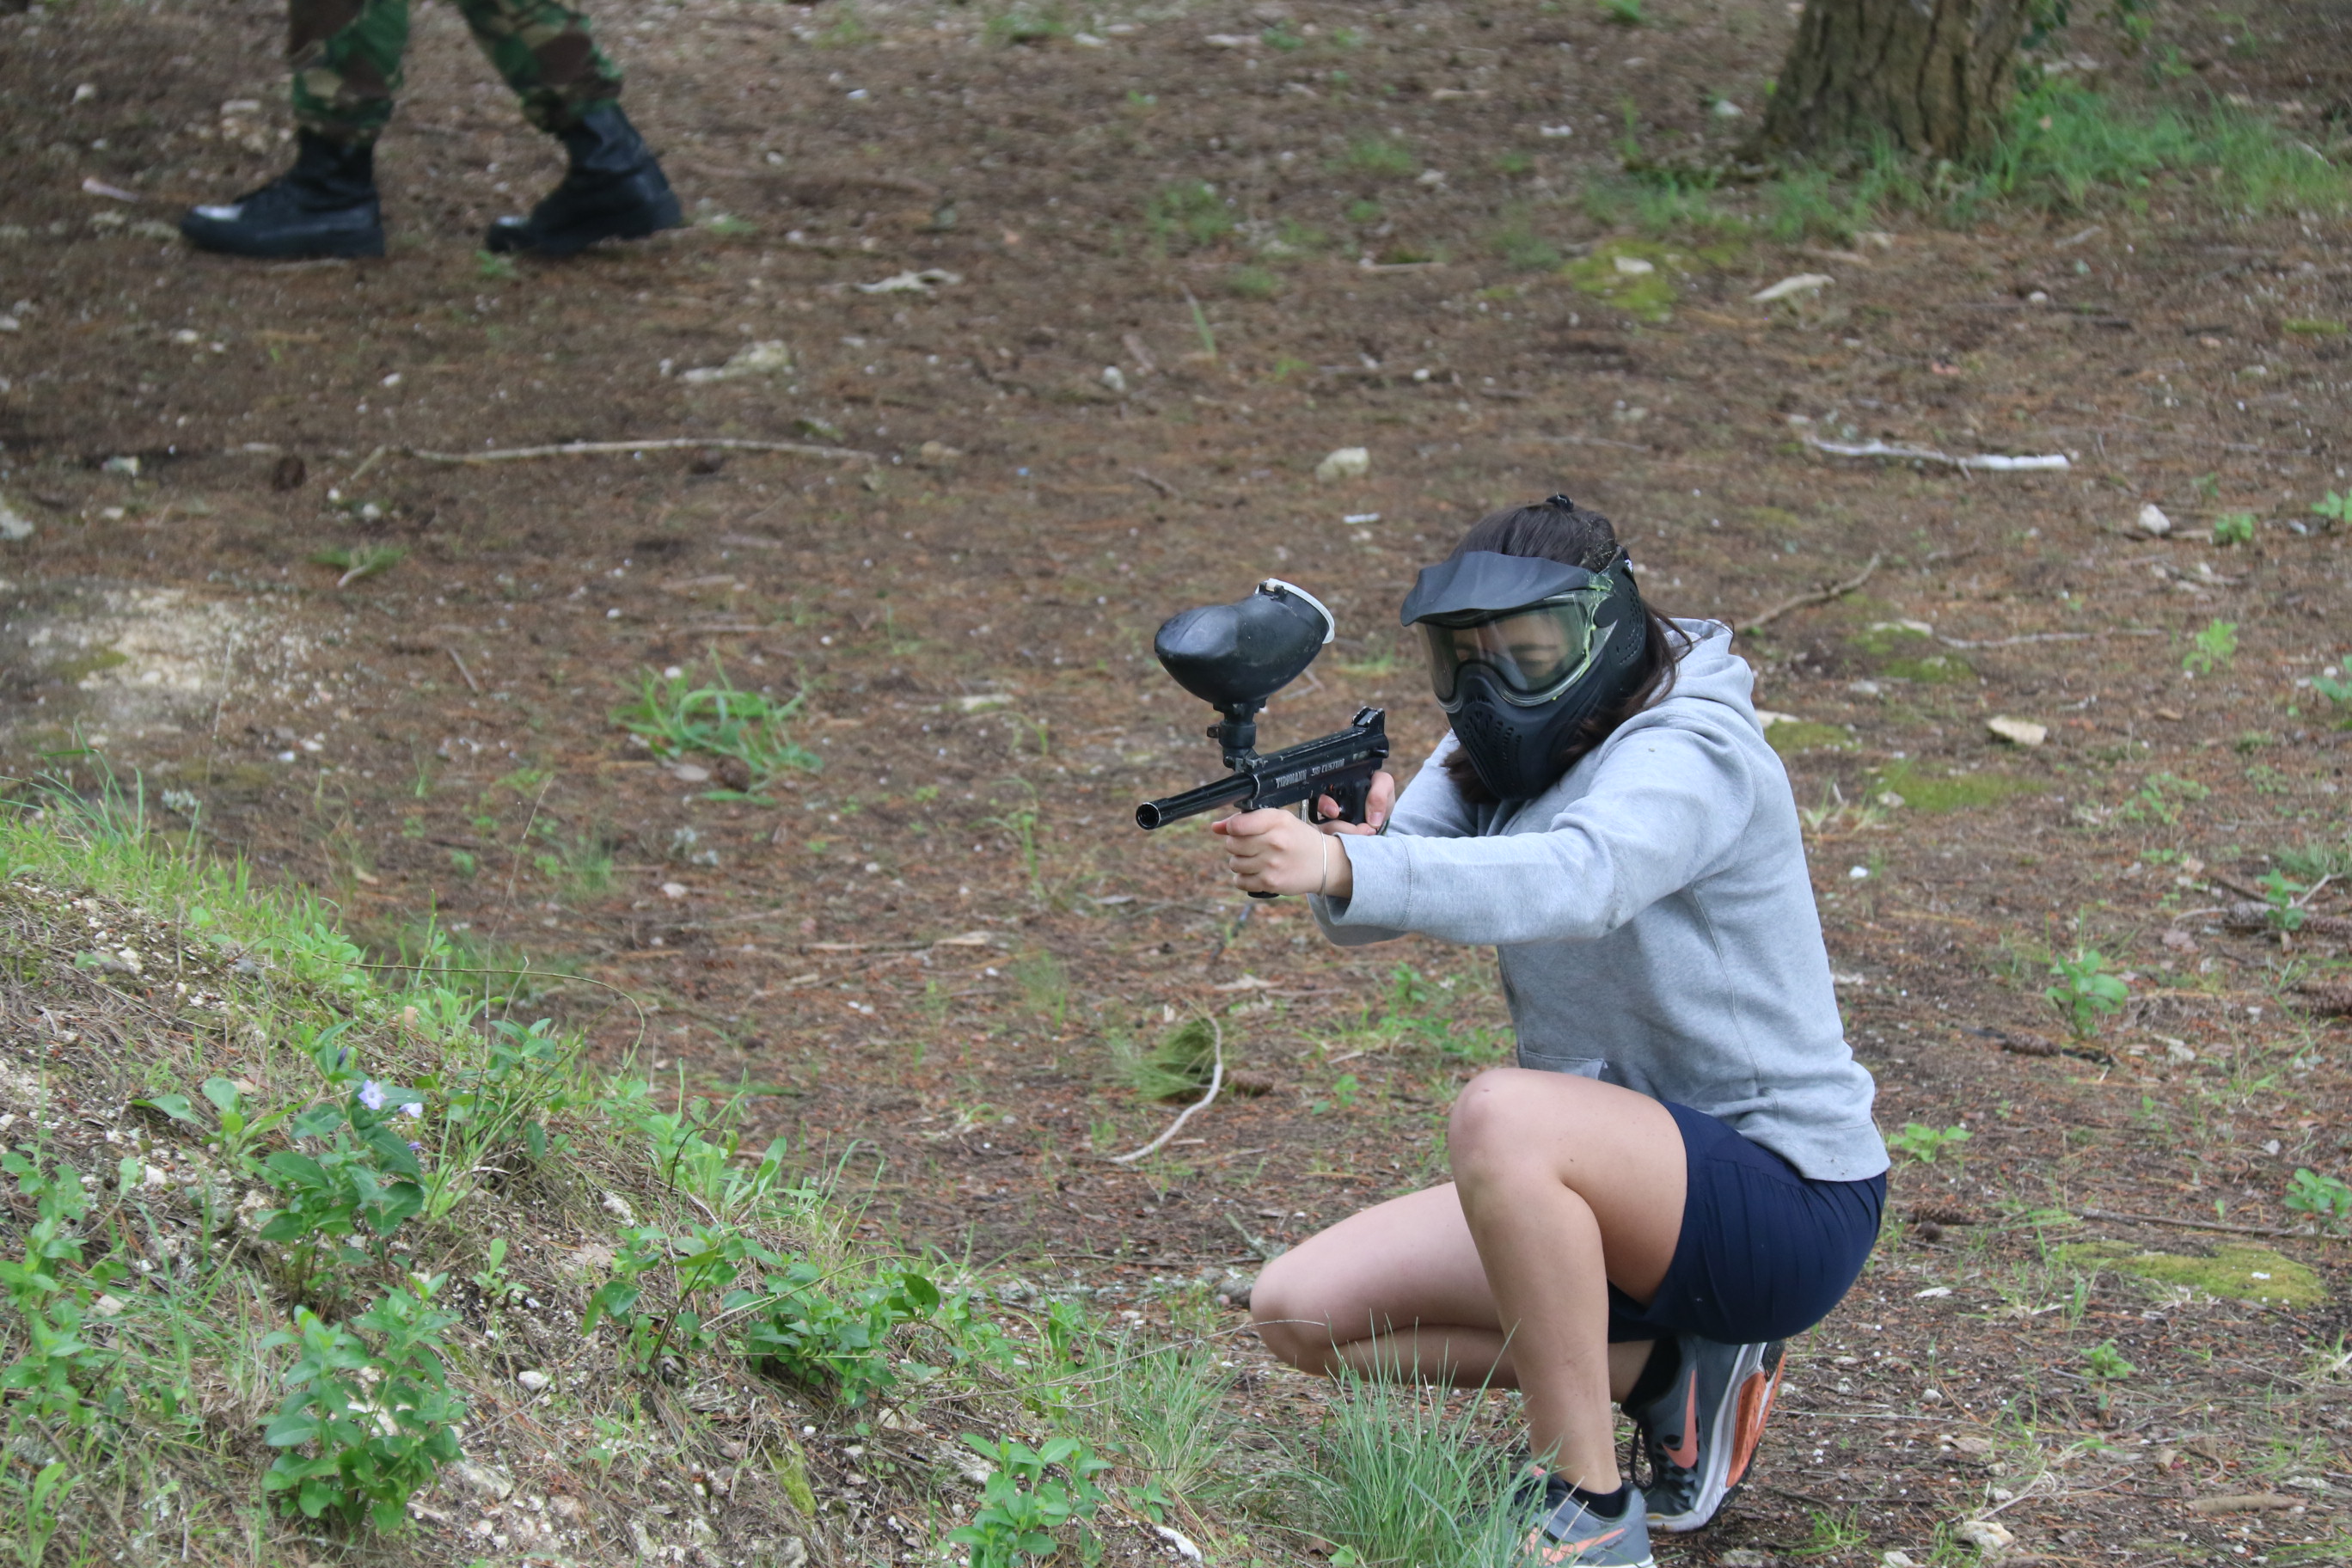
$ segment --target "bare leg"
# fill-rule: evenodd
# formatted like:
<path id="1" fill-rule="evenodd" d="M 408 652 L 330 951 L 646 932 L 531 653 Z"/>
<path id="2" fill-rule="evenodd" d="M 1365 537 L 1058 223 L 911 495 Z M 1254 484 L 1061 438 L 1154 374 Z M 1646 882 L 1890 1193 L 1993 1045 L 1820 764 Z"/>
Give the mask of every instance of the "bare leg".
<path id="1" fill-rule="evenodd" d="M 1463 1386 L 1517 1386 L 1527 1391 L 1531 1442 L 1564 1473 L 1598 1491 L 1617 1485 L 1607 1405 L 1627 1393 L 1647 1356 L 1647 1344 L 1606 1344 L 1606 1283 L 1646 1301 L 1662 1279 L 1680 1230 L 1685 1159 L 1678 1130 L 1661 1105 L 1622 1089 L 1557 1074 L 1499 1068 L 1475 1080 L 1457 1101 L 1450 1140 L 1459 1184 L 1413 1194 L 1349 1217 L 1269 1264 L 1253 1294 L 1253 1314 L 1268 1346 L 1292 1364 L 1328 1373 L 1342 1364 L 1381 1375 L 1411 1375 Z"/>

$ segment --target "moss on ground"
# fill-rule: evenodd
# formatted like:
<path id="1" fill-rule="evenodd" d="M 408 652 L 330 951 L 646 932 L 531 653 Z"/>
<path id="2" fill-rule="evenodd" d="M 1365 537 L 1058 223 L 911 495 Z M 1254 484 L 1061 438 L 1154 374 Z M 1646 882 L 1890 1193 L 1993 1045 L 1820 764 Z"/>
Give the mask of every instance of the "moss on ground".
<path id="1" fill-rule="evenodd" d="M 1680 291 L 1680 280 L 1690 273 L 1697 260 L 1688 252 L 1643 240 L 1623 239 L 1601 242 L 1590 254 L 1569 263 L 1561 271 L 1573 287 L 1649 322 L 1660 322 L 1669 319 Z"/>
<path id="2" fill-rule="evenodd" d="M 2327 1300 L 2324 1285 L 2315 1270 L 2271 1248 L 2252 1245 L 2223 1245 L 2208 1257 L 2135 1249 L 2124 1242 L 2102 1241 L 2070 1245 L 2059 1250 L 2068 1262 L 2129 1275 L 2164 1285 L 2189 1287 L 2213 1298 L 2301 1308 L 2319 1307 Z"/>
<path id="3" fill-rule="evenodd" d="M 1876 775 L 1877 790 L 1896 795 L 1906 808 L 1934 814 L 1979 807 L 2020 795 L 2042 793 L 2045 786 L 2039 782 L 1994 772 L 1928 773 L 1906 762 L 1898 762 L 1883 768 Z"/>
<path id="4" fill-rule="evenodd" d="M 1766 737 L 1774 749 L 1784 756 L 1812 751 L 1852 748 L 1855 743 L 1853 735 L 1841 726 L 1804 721 L 1781 721 L 1766 729 Z"/>

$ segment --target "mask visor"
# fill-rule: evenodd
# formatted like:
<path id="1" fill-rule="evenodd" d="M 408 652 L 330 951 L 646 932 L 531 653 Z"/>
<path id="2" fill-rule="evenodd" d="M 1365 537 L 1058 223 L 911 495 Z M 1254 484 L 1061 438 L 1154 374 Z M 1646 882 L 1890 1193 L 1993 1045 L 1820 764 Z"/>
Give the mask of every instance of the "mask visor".
<path id="1" fill-rule="evenodd" d="M 1606 634 L 1596 634 L 1596 617 L 1610 595 L 1606 580 L 1539 604 L 1463 625 L 1422 621 L 1434 692 L 1442 704 L 1454 701 L 1463 670 L 1475 664 L 1490 671 L 1505 700 L 1528 707 L 1549 701 L 1588 669 Z"/>

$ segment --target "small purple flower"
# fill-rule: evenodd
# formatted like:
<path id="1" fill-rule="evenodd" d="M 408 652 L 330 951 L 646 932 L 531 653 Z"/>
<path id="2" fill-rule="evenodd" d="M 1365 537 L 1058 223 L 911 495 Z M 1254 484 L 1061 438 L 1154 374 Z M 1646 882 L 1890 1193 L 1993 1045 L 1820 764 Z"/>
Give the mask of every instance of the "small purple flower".
<path id="1" fill-rule="evenodd" d="M 420 1142 L 410 1141 L 406 1146 L 413 1152 L 420 1153 L 424 1152 L 424 1146 Z"/>
<path id="2" fill-rule="evenodd" d="M 400 1109 L 404 1114 L 414 1119 L 421 1119 L 423 1112 L 423 1105 L 421 1101 L 411 1101 L 403 1104 Z"/>
<path id="3" fill-rule="evenodd" d="M 380 1111 L 385 1104 L 385 1092 L 383 1085 L 373 1079 L 366 1079 L 359 1092 L 358 1098 L 362 1106 L 371 1110 Z"/>

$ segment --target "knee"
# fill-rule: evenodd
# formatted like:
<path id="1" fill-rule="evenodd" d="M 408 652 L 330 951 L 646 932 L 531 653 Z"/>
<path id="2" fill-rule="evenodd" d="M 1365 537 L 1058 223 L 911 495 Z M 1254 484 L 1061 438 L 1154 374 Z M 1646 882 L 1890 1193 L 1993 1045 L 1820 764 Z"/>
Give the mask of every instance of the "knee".
<path id="1" fill-rule="evenodd" d="M 1323 1371 L 1324 1355 L 1332 1342 L 1328 1327 L 1316 1314 L 1302 1269 L 1285 1267 L 1296 1253 L 1270 1261 L 1253 1286 L 1249 1301 L 1253 1326 L 1269 1351 L 1286 1364 L 1312 1371 Z"/>
<path id="2" fill-rule="evenodd" d="M 1467 1171 L 1489 1168 L 1528 1145 L 1528 1100 L 1523 1091 L 1528 1072 L 1517 1068 L 1492 1068 L 1479 1074 L 1465 1086 L 1450 1111 L 1447 1151 L 1458 1179 Z"/>

